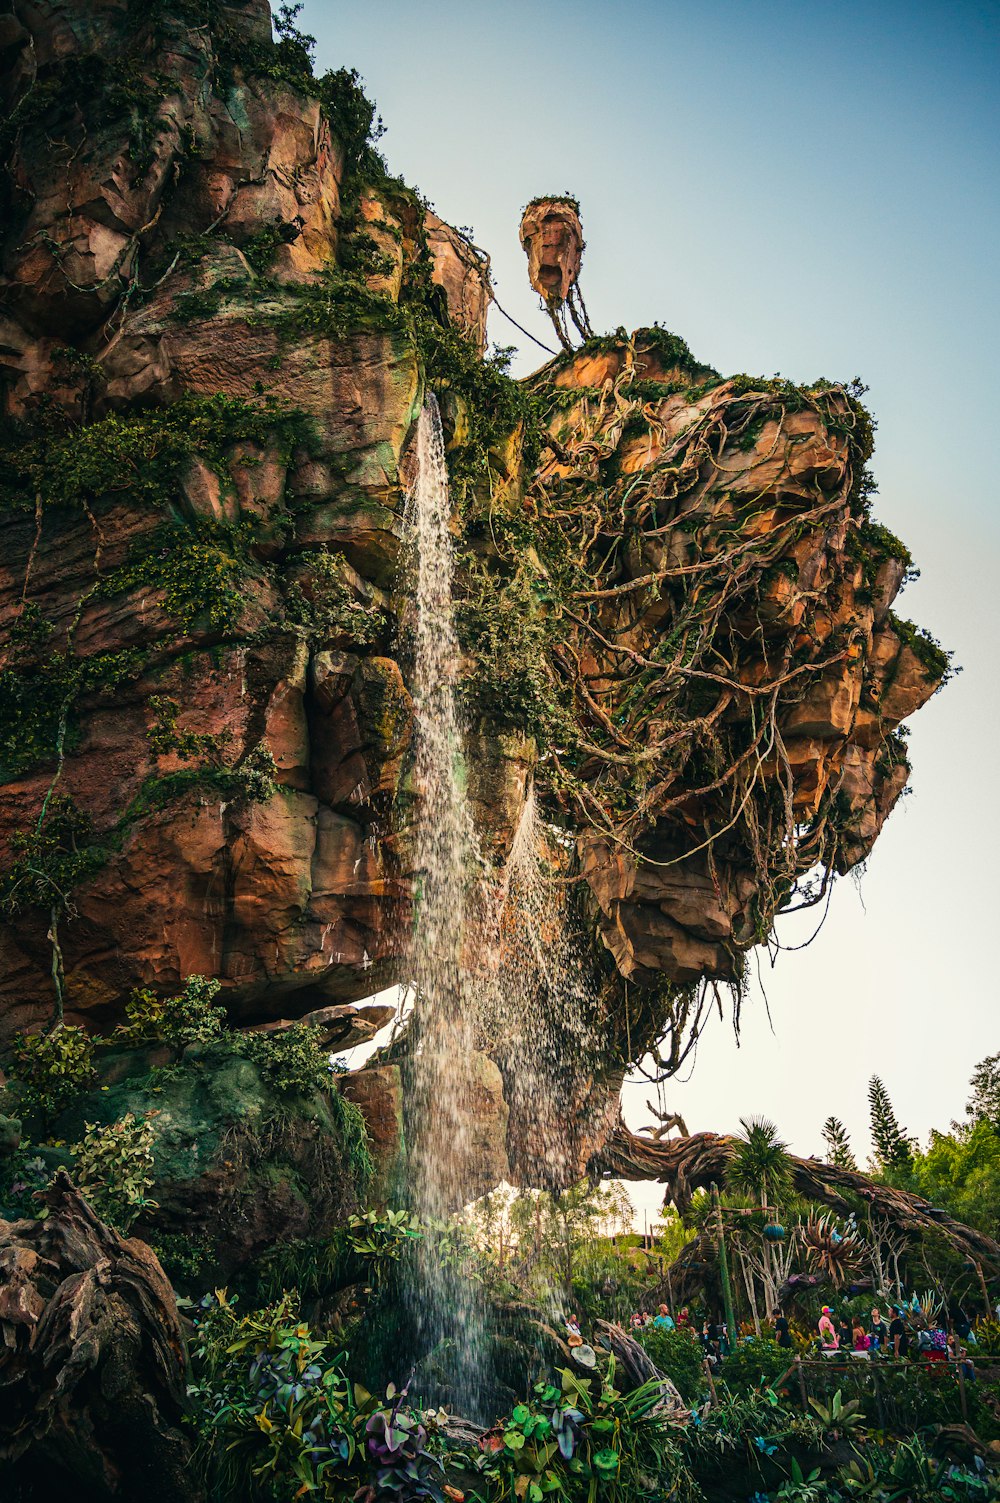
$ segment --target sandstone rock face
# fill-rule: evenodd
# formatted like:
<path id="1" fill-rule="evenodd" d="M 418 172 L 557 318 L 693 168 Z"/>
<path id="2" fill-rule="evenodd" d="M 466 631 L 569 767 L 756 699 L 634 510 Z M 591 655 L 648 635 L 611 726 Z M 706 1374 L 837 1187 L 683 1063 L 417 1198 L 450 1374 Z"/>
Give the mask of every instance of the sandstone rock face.
<path id="1" fill-rule="evenodd" d="M 235 1016 L 253 1021 L 366 995 L 393 973 L 406 927 L 409 880 L 387 843 L 411 733 L 410 697 L 396 657 L 396 625 L 385 591 L 397 578 L 408 445 L 424 388 L 420 353 L 399 301 L 424 269 L 436 319 L 483 347 L 489 264 L 411 194 L 350 178 L 350 221 L 344 221 L 345 149 L 321 104 L 271 72 L 270 12 L 265 4 L 223 6 L 217 27 L 194 29 L 160 14 L 140 22 L 113 5 L 59 4 L 16 7 L 3 74 L 16 125 L 7 181 L 0 357 L 6 412 L 39 447 L 39 480 L 15 473 L 0 510 L 3 755 L 0 759 L 0 840 L 15 883 L 0 941 L 0 1035 L 38 1023 L 51 1009 L 51 899 L 63 905 L 55 875 L 38 901 L 21 901 L 16 858 L 46 809 L 84 815 L 93 870 L 76 883 L 62 930 L 67 1015 L 105 1028 L 134 984 L 168 987 L 192 972 L 221 976 Z M 45 449 L 45 412 L 60 435 L 64 488 Z M 48 826 L 60 862 L 82 838 L 57 820 Z M 82 472 L 69 479 L 80 424 L 92 440 Z M 115 71 L 132 80 L 135 108 L 118 108 Z M 22 744 L 28 702 L 38 706 L 32 755 Z M 53 130 L 66 144 L 64 161 L 50 150 Z"/>
<path id="2" fill-rule="evenodd" d="M 675 988 L 738 975 L 740 954 L 764 938 L 781 908 L 822 898 L 829 880 L 865 858 L 907 780 L 908 766 L 898 726 L 933 694 L 947 674 L 947 655 L 889 609 L 906 571 L 906 550 L 868 518 L 862 470 L 871 447 L 863 409 L 851 391 L 822 384 L 810 389 L 742 377 L 729 383 L 693 361 L 680 339 L 655 329 L 594 343 L 561 358 L 534 378 L 535 395 L 548 407 L 551 442 L 531 490 L 539 515 L 556 508 L 563 520 L 560 548 L 579 551 L 565 637 L 554 653 L 584 729 L 575 748 L 559 748 L 554 800 L 578 827 L 579 868 L 593 896 L 597 933 L 645 1018 L 631 1023 L 631 1043 L 646 1028 L 670 1041 L 664 1055 L 676 1063 L 679 1032 L 692 1021 Z"/>

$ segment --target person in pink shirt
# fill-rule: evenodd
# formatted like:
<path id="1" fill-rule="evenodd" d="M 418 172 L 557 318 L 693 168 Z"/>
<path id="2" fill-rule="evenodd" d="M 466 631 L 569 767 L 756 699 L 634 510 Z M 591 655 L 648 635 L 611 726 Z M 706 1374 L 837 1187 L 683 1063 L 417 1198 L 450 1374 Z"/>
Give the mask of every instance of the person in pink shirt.
<path id="1" fill-rule="evenodd" d="M 870 1351 L 871 1341 L 859 1317 L 855 1316 L 853 1320 L 852 1331 L 852 1351 L 854 1355 L 867 1357 Z"/>
<path id="2" fill-rule="evenodd" d="M 823 1307 L 818 1324 L 818 1329 L 821 1345 L 824 1352 L 832 1352 L 839 1349 L 839 1339 L 831 1317 L 833 1312 L 830 1307 Z"/>

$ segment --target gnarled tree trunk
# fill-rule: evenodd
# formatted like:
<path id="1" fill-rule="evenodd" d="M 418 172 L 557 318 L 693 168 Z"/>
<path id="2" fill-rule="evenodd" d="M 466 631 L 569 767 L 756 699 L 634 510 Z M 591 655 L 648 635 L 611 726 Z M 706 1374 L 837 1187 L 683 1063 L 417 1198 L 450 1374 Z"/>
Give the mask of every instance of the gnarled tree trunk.
<path id="1" fill-rule="evenodd" d="M 140 1241 L 121 1237 L 97 1218 L 62 1170 L 42 1198 L 48 1209 L 47 1219 L 0 1222 L 0 1472 L 3 1498 L 49 1499 L 66 1485 L 74 1503 L 135 1503 L 196 1503 L 203 1493 L 191 1466 L 192 1434 L 180 1429 L 185 1405 L 186 1369 L 184 1339 L 172 1289 L 151 1249 Z"/>

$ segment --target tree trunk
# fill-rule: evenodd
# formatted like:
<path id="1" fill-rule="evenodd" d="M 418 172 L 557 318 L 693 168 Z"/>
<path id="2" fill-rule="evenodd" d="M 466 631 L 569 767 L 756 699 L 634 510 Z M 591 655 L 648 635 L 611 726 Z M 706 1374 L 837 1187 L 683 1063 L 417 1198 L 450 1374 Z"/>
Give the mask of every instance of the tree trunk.
<path id="1" fill-rule="evenodd" d="M 191 1462 L 192 1434 L 181 1429 L 186 1399 L 186 1360 L 184 1338 L 172 1289 L 151 1249 L 139 1240 L 122 1238 L 98 1219 L 61 1170 L 41 1198 L 50 1210 L 47 1220 L 0 1222 L 0 1461 L 4 1498 L 66 1496 L 79 1503 L 198 1503 L 204 1494 Z"/>

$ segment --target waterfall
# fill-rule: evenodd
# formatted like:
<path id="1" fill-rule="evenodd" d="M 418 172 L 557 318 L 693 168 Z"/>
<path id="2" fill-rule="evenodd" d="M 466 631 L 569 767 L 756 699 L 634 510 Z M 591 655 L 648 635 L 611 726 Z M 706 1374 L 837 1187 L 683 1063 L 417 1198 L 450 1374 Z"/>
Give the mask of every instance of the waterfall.
<path id="1" fill-rule="evenodd" d="M 501 872 L 488 871 L 479 849 L 468 797 L 456 687 L 461 658 L 454 622 L 450 501 L 441 422 L 436 400 L 429 394 L 420 416 L 416 439 L 416 476 L 408 497 L 415 609 L 413 686 L 415 819 L 411 835 L 415 893 L 409 976 L 414 993 L 407 1089 L 407 1133 L 414 1209 L 427 1225 L 441 1224 L 474 1195 L 494 1186 L 483 1178 L 485 1145 L 477 1104 L 483 1100 L 484 1052 L 501 1067 L 512 1132 L 530 1180 L 541 1173 L 557 1189 L 584 1174 L 587 1116 L 596 1092 L 591 1067 L 596 999 L 581 934 L 571 921 L 567 889 L 552 880 L 566 864 L 556 836 L 544 828 L 530 789 L 509 856 Z M 463 1412 L 475 1414 L 489 1379 L 484 1316 L 479 1287 L 427 1237 L 418 1250 L 418 1283 L 410 1306 L 422 1352 L 441 1347 L 442 1364 L 454 1376 L 454 1400 Z"/>
<path id="2" fill-rule="evenodd" d="M 455 688 L 460 659 L 453 612 L 453 552 L 450 531 L 450 500 L 440 415 L 434 395 L 428 395 L 419 419 L 416 443 L 416 477 L 407 502 L 415 565 L 414 687 L 416 824 L 414 834 L 415 908 L 411 955 L 415 1045 L 412 1057 L 409 1108 L 412 1189 L 417 1213 L 427 1224 L 441 1221 L 464 1202 L 464 1169 L 470 1157 L 469 1071 L 476 1040 L 463 950 L 478 864 L 477 844 L 469 805 Z M 428 1248 L 421 1262 L 414 1312 L 425 1344 L 447 1343 L 463 1404 L 475 1408 L 483 1325 L 472 1285 Z"/>

